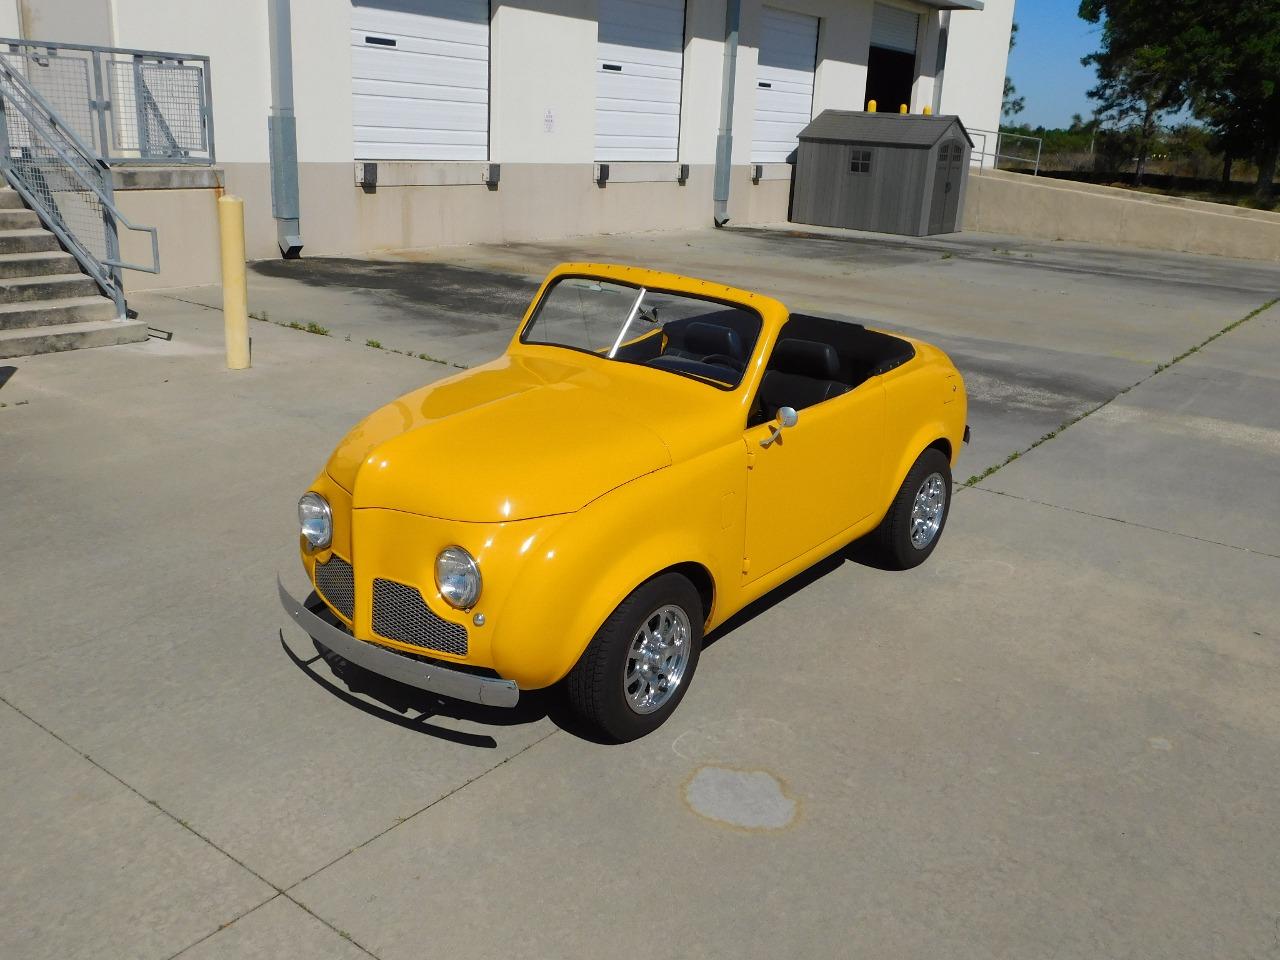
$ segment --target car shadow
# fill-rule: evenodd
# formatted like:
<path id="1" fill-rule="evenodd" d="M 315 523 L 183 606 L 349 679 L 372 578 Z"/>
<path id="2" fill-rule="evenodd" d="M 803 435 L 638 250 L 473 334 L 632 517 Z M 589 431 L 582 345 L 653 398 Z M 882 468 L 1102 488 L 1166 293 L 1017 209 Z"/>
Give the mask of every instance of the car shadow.
<path id="1" fill-rule="evenodd" d="M 569 709 L 559 685 L 542 690 L 522 691 L 516 708 L 488 707 L 437 695 L 378 675 L 346 660 L 312 639 L 316 654 L 308 658 L 297 655 L 280 630 L 279 642 L 289 660 L 314 683 L 345 703 L 383 721 L 445 741 L 483 749 L 497 749 L 497 740 L 492 736 L 459 730 L 431 721 L 440 718 L 495 727 L 508 727 L 534 723 L 545 718 L 572 735 L 594 743 L 609 743 L 580 721 Z M 873 546 L 859 541 L 820 561 L 737 612 L 703 639 L 704 651 L 780 603 L 843 566 L 847 561 L 882 571 L 887 569 L 878 559 Z M 304 606 L 333 624 L 337 621 L 313 591 Z M 321 659 L 345 689 L 314 668 Z"/>
<path id="2" fill-rule="evenodd" d="M 459 730 L 431 721 L 437 719 L 464 721 L 492 727 L 509 727 L 534 723 L 545 718 L 572 735 L 594 742 L 604 742 L 571 713 L 557 687 L 523 692 L 515 708 L 489 707 L 441 696 L 379 675 L 343 659 L 312 638 L 315 656 L 300 657 L 285 639 L 284 630 L 279 630 L 279 642 L 288 659 L 310 680 L 343 702 L 383 721 L 446 741 L 482 749 L 496 749 L 498 741 L 492 736 Z M 336 620 L 313 591 L 304 604 L 309 610 L 336 625 Z M 315 667 L 322 659 L 341 686 Z"/>

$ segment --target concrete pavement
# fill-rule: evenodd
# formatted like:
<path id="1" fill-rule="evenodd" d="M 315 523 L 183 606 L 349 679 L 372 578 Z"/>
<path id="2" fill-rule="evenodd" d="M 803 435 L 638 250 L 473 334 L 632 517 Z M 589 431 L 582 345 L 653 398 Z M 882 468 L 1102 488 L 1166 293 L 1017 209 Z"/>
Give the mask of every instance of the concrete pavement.
<path id="1" fill-rule="evenodd" d="M 173 340 L 24 360 L 0 390 L 0 617 L 0 759 L 7 774 L 0 790 L 0 957 L 585 957 L 644 944 L 678 957 L 1271 957 L 1279 948 L 1280 797 L 1280 599 L 1280 514 L 1273 508 L 1280 461 L 1280 309 L 1274 308 L 1197 347 L 1277 295 L 1280 270 L 1245 264 L 969 237 L 912 244 L 816 230 L 792 237 L 779 230 L 599 238 L 573 243 L 439 251 L 375 263 L 310 261 L 262 265 L 252 278 L 254 369 L 223 370 L 215 287 L 139 296 L 134 306 Z M 500 350 L 544 264 L 570 258 L 640 261 L 776 292 L 798 309 L 824 310 L 922 334 L 953 352 L 970 385 L 974 436 L 959 478 L 1020 457 L 959 493 L 944 541 L 925 568 L 895 575 L 859 563 L 857 549 L 817 566 L 718 633 L 680 710 L 657 735 L 625 747 L 598 747 L 571 734 L 551 697 L 531 697 L 516 714 L 465 708 L 388 684 L 348 687 L 284 621 L 274 599 L 274 571 L 300 589 L 292 505 L 344 431 L 378 403 Z M 1031 450 L 1037 439 L 1094 410 Z"/>

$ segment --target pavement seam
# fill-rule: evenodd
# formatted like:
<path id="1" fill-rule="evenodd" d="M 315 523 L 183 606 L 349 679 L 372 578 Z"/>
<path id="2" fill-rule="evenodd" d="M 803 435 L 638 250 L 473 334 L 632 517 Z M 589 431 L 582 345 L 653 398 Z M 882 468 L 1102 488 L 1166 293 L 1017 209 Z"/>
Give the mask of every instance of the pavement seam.
<path id="1" fill-rule="evenodd" d="M 1071 427 L 1103 409 L 1128 393 L 1198 352 L 1214 341 L 1273 308 L 1280 302 L 1279 296 L 1264 303 L 1244 316 L 1227 325 L 1204 340 L 1165 363 L 1160 364 L 1149 374 L 1119 391 L 1112 397 L 1069 419 L 1022 450 L 1016 450 L 1000 463 L 990 466 L 982 473 L 970 477 L 962 486 L 971 487 L 990 477 L 1031 451 L 1053 439 Z"/>
<path id="2" fill-rule="evenodd" d="M 348 850 L 344 853 L 318 868 L 311 873 L 279 891 L 292 900 L 290 892 L 349 856 L 453 796 L 484 777 L 521 756 L 526 752 L 560 732 L 559 728 L 555 728 L 510 756 L 433 800 L 422 808 L 399 820 Z"/>
<path id="3" fill-rule="evenodd" d="M 976 486 L 971 488 L 977 491 L 1063 511 L 1082 516 L 1114 522 L 1202 543 L 1236 550 L 1259 556 L 1280 560 L 1280 555 L 1272 554 L 1246 547 L 1205 538 L 1117 517 L 1108 516 L 1018 495 L 981 486 Z"/>
<path id="4" fill-rule="evenodd" d="M 100 763 L 15 705 L 6 698 L 0 695 L 0 701 L 24 718 L 48 734 L 171 820 L 176 824 L 199 839 L 275 891 L 271 896 L 223 924 L 204 936 L 171 955 L 169 960 L 188 950 L 280 896 L 288 899 L 342 938 L 350 942 L 367 955 L 379 960 L 376 955 L 362 945 L 346 932 L 337 928 L 289 895 L 287 891 L 264 877 L 198 831 L 187 822 L 179 818 Z M 523 750 L 473 778 L 444 796 L 449 796 L 483 776 L 487 773 L 523 752 Z M 358 849 L 402 823 L 402 819 L 352 850 Z M 419 810 L 407 820 L 421 812 Z M 441 796 L 436 802 L 446 798 Z M 427 809 L 435 803 L 423 808 Z"/>

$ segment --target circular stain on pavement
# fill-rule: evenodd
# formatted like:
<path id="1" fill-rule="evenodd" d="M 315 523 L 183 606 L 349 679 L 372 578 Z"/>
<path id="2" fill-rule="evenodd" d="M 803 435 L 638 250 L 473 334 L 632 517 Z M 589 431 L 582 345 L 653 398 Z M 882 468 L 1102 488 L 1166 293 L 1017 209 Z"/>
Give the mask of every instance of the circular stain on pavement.
<path id="1" fill-rule="evenodd" d="M 745 771 L 713 766 L 703 766 L 685 786 L 685 800 L 694 812 L 708 819 L 732 826 L 752 830 L 768 830 L 785 828 L 793 821 L 797 811 L 797 802 L 787 795 L 780 780 L 764 770 Z"/>

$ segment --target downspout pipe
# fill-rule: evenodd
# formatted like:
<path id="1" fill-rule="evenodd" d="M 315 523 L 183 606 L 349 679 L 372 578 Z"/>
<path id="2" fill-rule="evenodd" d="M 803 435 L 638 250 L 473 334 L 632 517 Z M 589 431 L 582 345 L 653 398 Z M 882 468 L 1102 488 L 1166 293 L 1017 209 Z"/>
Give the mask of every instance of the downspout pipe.
<path id="1" fill-rule="evenodd" d="M 731 185 L 734 99 L 735 94 L 741 8 L 741 0 L 726 0 L 726 15 L 720 120 L 717 141 L 713 196 L 714 200 L 714 222 L 716 227 L 722 227 L 729 221 L 728 206 Z"/>
<path id="2" fill-rule="evenodd" d="M 290 0 L 268 0 L 268 10 L 272 101 L 268 123 L 272 196 L 272 214 L 276 221 L 278 244 L 282 256 L 287 259 L 299 257 L 303 246 L 299 215 L 299 183 L 293 89 L 292 40 Z"/>

